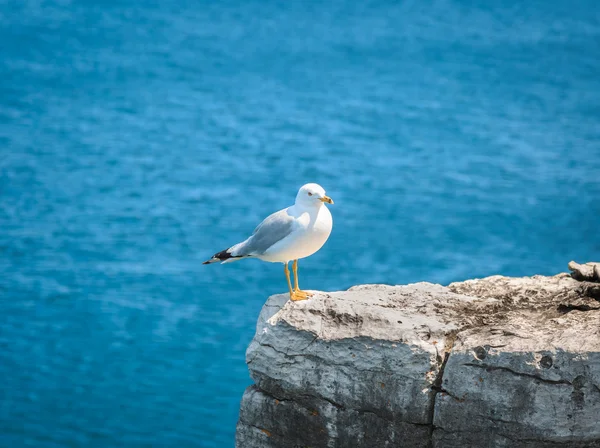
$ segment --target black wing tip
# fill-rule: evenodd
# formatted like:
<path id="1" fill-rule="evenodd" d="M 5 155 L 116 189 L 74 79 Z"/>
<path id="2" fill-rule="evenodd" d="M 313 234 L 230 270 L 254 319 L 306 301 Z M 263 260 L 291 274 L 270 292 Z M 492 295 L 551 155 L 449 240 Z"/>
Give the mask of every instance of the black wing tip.
<path id="1" fill-rule="evenodd" d="M 231 258 L 238 258 L 240 257 L 235 257 L 231 255 L 228 251 L 229 249 L 216 253 L 211 259 L 210 259 L 202 263 L 203 264 L 209 264 L 214 263 L 219 261 L 223 261 L 227 260 Z"/>
<path id="2" fill-rule="evenodd" d="M 219 252 L 212 257 L 215 259 L 217 259 L 223 261 L 234 257 L 227 251 L 230 249 L 228 249 L 220 252 Z"/>

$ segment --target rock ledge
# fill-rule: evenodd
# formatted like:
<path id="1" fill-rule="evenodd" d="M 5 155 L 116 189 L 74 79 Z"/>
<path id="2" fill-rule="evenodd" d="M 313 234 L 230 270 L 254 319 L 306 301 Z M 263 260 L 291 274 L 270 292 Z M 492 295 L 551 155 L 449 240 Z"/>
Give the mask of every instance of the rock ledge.
<path id="1" fill-rule="evenodd" d="M 594 275 L 599 271 L 575 264 L 573 278 L 567 274 L 518 278 L 495 276 L 443 286 L 427 283 L 399 286 L 361 285 L 344 292 L 318 293 L 308 301 L 290 302 L 287 295 L 270 296 L 259 317 L 256 334 L 247 351 L 247 362 L 254 385 L 247 388 L 242 400 L 236 438 L 237 447 L 341 447 L 600 447 L 600 303 L 595 297 Z M 589 275 L 585 278 L 577 276 L 577 265 Z"/>

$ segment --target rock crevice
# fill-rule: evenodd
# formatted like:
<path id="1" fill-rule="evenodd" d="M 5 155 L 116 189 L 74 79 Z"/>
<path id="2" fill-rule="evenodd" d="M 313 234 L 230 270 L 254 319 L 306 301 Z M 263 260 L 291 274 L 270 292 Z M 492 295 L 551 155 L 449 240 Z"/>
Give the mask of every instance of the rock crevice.
<path id="1" fill-rule="evenodd" d="M 355 447 L 574 446 L 600 446 L 600 319 L 600 303 L 575 279 L 564 273 L 553 277 L 510 278 L 498 276 L 452 284 L 447 287 L 426 283 L 402 286 L 362 285 L 344 292 L 318 293 L 309 301 L 289 302 L 285 294 L 270 297 L 258 318 L 256 334 L 247 351 L 247 361 L 254 384 L 247 389 L 242 400 L 236 440 L 238 447 Z"/>

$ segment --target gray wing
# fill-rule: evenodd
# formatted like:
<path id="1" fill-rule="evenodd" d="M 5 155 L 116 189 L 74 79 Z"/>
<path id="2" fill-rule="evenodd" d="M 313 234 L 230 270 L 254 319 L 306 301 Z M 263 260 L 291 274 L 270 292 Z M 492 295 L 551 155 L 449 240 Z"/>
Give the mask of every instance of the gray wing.
<path id="1" fill-rule="evenodd" d="M 294 227 L 295 219 L 288 213 L 288 209 L 284 209 L 270 215 L 259 224 L 254 231 L 252 236 L 242 243 L 231 249 L 231 253 L 235 256 L 256 255 L 261 255 L 272 246 L 286 237 L 293 231 Z"/>

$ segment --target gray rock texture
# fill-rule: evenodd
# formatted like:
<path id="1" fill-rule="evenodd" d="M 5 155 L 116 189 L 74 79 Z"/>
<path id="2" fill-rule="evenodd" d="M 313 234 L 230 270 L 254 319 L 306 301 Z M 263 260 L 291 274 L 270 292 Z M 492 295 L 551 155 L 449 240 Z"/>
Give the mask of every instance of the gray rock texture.
<path id="1" fill-rule="evenodd" d="M 511 278 L 497 276 L 451 284 L 447 287 L 426 283 L 403 286 L 363 285 L 343 292 L 317 293 L 308 301 L 290 302 L 287 295 L 270 296 L 259 317 L 256 334 L 247 351 L 247 362 L 254 385 L 247 389 L 242 400 L 236 438 L 237 448 L 297 447 L 600 447 L 600 302 L 587 292 L 591 290 L 577 276 L 564 275 Z"/>

